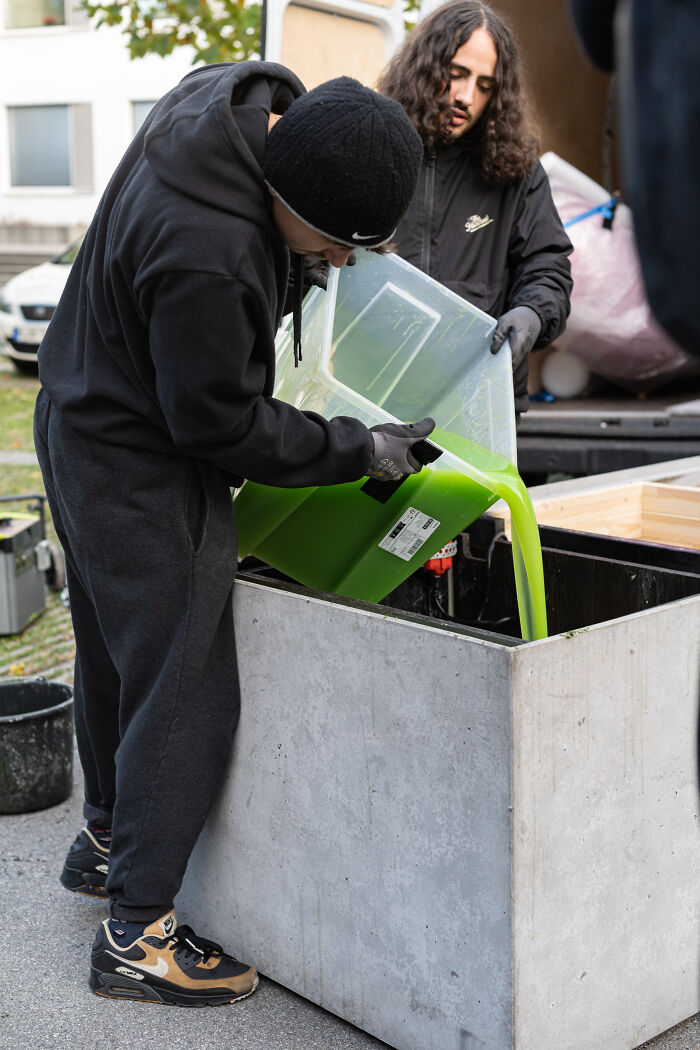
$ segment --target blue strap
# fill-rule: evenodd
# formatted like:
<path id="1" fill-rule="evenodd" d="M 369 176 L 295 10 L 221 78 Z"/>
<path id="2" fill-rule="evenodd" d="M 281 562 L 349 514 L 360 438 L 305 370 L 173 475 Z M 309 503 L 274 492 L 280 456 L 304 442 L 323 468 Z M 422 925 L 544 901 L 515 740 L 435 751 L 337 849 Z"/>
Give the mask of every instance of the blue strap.
<path id="1" fill-rule="evenodd" d="M 612 197 L 609 201 L 584 212 L 570 219 L 563 223 L 563 227 L 566 228 L 598 213 L 602 213 L 605 220 L 612 220 L 617 202 L 616 198 Z"/>

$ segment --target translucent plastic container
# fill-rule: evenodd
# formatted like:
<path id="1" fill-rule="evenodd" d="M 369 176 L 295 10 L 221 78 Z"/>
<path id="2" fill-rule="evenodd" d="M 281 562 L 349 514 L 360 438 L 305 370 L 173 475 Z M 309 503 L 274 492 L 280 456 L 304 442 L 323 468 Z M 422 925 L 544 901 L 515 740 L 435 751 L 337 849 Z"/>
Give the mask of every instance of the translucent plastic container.
<path id="1" fill-rule="evenodd" d="M 354 415 L 370 425 L 390 419 L 411 423 L 430 415 L 440 428 L 500 454 L 515 464 L 516 446 L 511 362 L 507 347 L 494 356 L 488 351 L 496 321 L 397 256 L 359 252 L 357 265 L 332 271 L 327 292 L 315 288 L 305 299 L 303 314 L 303 362 L 294 368 L 291 323 L 278 336 L 276 396 L 303 409 L 316 411 L 330 419 L 337 415 Z"/>
<path id="2" fill-rule="evenodd" d="M 413 422 L 430 415 L 440 429 L 429 439 L 438 458 L 398 485 L 360 480 L 351 484 L 300 489 L 273 488 L 247 482 L 235 497 L 240 557 L 251 553 L 304 585 L 354 598 L 379 601 L 499 498 L 485 481 L 490 468 L 500 472 L 515 462 L 515 432 L 511 360 L 507 348 L 493 356 L 488 349 L 496 321 L 396 256 L 380 256 L 362 252 L 356 266 L 333 272 L 326 292 L 316 288 L 306 297 L 303 314 L 303 362 L 294 369 L 290 324 L 278 338 L 278 376 L 274 395 L 301 408 L 327 416 L 350 415 L 370 426 L 385 422 Z"/>

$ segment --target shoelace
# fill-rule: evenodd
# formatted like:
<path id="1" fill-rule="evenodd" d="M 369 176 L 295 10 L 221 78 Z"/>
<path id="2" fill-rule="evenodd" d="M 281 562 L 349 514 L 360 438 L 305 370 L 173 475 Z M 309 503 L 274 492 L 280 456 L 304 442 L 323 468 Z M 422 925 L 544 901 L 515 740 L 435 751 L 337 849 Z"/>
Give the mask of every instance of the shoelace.
<path id="1" fill-rule="evenodd" d="M 98 842 L 104 849 L 109 849 L 111 842 L 111 828 L 104 828 L 88 824 L 86 829 Z"/>
<path id="2" fill-rule="evenodd" d="M 214 942 L 197 936 L 188 925 L 178 927 L 172 935 L 164 940 L 167 945 L 173 942 L 181 949 L 188 958 L 194 953 L 202 956 L 201 961 L 206 963 L 213 955 L 224 955 L 223 947 Z"/>

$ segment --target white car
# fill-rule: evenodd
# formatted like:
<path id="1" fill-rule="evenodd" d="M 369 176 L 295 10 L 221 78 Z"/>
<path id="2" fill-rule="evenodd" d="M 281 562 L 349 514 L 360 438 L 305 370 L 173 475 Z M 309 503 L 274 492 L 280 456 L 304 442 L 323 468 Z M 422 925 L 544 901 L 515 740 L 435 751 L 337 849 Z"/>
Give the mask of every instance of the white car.
<path id="1" fill-rule="evenodd" d="M 37 352 L 64 287 L 72 264 L 82 243 L 82 237 L 69 245 L 65 250 L 48 261 L 24 271 L 9 280 L 0 290 L 0 351 L 10 358 L 20 372 L 37 373 Z"/>

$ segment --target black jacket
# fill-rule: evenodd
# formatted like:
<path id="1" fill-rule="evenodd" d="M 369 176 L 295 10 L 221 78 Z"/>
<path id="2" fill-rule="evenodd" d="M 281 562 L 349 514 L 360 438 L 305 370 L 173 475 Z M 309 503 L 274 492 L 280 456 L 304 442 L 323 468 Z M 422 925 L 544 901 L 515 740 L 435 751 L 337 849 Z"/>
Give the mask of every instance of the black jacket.
<path id="1" fill-rule="evenodd" d="M 460 142 L 425 153 L 416 192 L 395 236 L 398 254 L 496 319 L 510 308 L 522 305 L 532 308 L 540 318 L 542 328 L 535 349 L 547 346 L 563 332 L 569 312 L 572 283 L 569 255 L 573 249 L 554 206 L 546 173 L 538 162 L 525 179 L 502 187 L 485 183 Z M 514 374 L 516 411 L 527 410 L 527 358 Z"/>
<path id="2" fill-rule="evenodd" d="M 358 420 L 340 417 L 330 422 L 273 398 L 276 331 L 281 317 L 289 272 L 289 253 L 271 217 L 271 200 L 261 173 L 270 111 L 283 112 L 305 88 L 289 70 L 269 62 L 214 65 L 196 70 L 159 101 L 125 155 L 103 195 L 39 353 L 40 378 L 50 400 L 74 427 L 104 441 L 207 459 L 228 472 L 234 485 L 245 479 L 288 487 L 346 482 L 363 476 L 373 449 L 371 434 Z"/>

